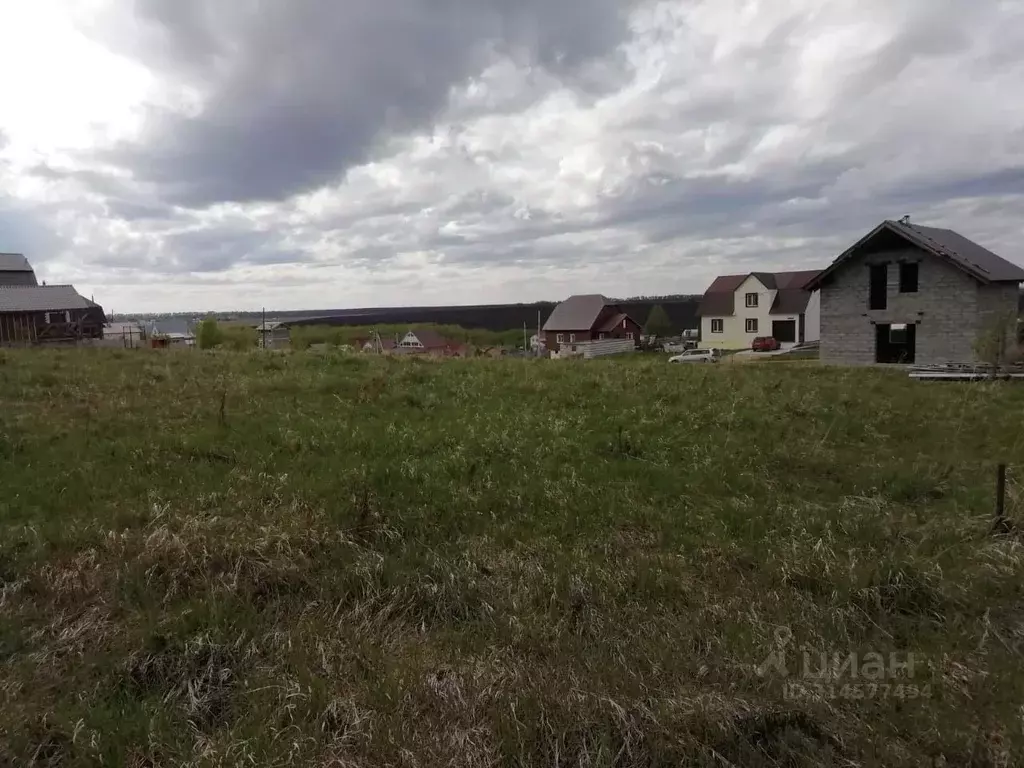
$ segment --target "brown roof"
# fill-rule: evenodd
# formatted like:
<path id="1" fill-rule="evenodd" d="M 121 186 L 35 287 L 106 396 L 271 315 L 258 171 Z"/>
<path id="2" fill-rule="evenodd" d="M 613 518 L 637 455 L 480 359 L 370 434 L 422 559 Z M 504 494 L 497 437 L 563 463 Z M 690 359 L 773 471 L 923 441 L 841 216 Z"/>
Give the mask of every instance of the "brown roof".
<path id="1" fill-rule="evenodd" d="M 610 332 L 619 326 L 623 321 L 628 319 L 628 315 L 620 312 L 610 316 L 605 322 L 595 329 L 599 332 Z"/>
<path id="2" fill-rule="evenodd" d="M 727 316 L 735 313 L 734 299 L 735 292 L 749 276 L 755 276 L 765 287 L 778 291 L 769 313 L 774 314 L 798 314 L 805 311 L 810 295 L 808 291 L 803 288 L 804 284 L 818 274 L 817 270 L 810 271 L 770 272 L 758 272 L 721 276 L 715 279 L 703 296 L 697 312 L 698 316 Z"/>
<path id="3" fill-rule="evenodd" d="M 426 349 L 437 349 L 446 347 L 452 344 L 436 331 L 432 329 L 413 329 L 411 331 Z"/>
<path id="4" fill-rule="evenodd" d="M 607 298 L 599 294 L 572 296 L 556 306 L 543 326 L 543 331 L 576 331 L 591 330 L 598 319 L 603 309 L 610 303 Z"/>
<path id="5" fill-rule="evenodd" d="M 806 283 L 814 278 L 819 274 L 821 270 L 811 270 L 780 273 L 774 275 L 777 291 L 769 314 L 800 314 L 806 311 L 811 293 L 803 287 Z"/>
<path id="6" fill-rule="evenodd" d="M 732 315 L 734 311 L 734 292 L 748 276 L 747 274 L 721 276 L 715 279 L 709 287 L 702 298 L 697 311 L 697 316 L 715 316 Z"/>
<path id="7" fill-rule="evenodd" d="M 823 281 L 876 237 L 890 233 L 955 266 L 984 284 L 1002 282 L 1018 283 L 1024 281 L 1024 269 L 952 230 L 886 220 L 867 235 L 837 257 L 830 266 L 807 284 L 807 288 L 818 288 Z"/>

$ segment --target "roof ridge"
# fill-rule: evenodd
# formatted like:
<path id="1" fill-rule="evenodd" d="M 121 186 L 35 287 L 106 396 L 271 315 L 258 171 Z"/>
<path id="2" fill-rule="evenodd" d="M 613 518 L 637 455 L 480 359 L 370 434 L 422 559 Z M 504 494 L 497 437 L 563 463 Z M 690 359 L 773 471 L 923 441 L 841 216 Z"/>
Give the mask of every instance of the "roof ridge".
<path id="1" fill-rule="evenodd" d="M 964 254 L 949 248 L 943 244 L 935 240 L 919 227 L 911 223 L 908 223 L 904 225 L 914 230 L 919 237 L 927 241 L 932 248 L 943 255 L 954 259 L 958 258 L 969 263 L 981 271 L 991 275 L 991 271 L 976 261 L 969 258 Z M 928 228 L 935 229 L 962 237 L 964 237 L 954 230 L 946 228 Z"/>
<path id="2" fill-rule="evenodd" d="M 74 289 L 74 284 L 52 284 L 30 285 L 12 285 L 0 284 L 0 289 L 31 289 L 54 288 L 70 288 Z"/>

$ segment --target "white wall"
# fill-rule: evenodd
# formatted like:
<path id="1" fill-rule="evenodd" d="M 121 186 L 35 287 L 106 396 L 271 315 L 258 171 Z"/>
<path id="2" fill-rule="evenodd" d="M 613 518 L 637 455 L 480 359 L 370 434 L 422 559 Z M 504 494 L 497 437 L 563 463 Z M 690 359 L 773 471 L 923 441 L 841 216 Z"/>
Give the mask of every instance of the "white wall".
<path id="1" fill-rule="evenodd" d="M 805 341 L 820 341 L 821 314 L 820 310 L 821 294 L 819 290 L 816 290 L 811 293 L 805 313 Z"/>
<path id="2" fill-rule="evenodd" d="M 734 312 L 733 316 L 717 317 L 702 317 L 701 322 L 701 346 L 731 349 L 745 349 L 750 347 L 754 338 L 771 334 L 771 319 L 787 319 L 788 316 L 771 316 L 770 311 L 777 292 L 764 286 L 757 278 L 751 275 L 736 289 L 734 296 Z M 746 304 L 747 293 L 756 293 L 758 297 L 758 307 L 749 309 Z M 723 323 L 723 333 L 711 333 L 711 323 L 712 319 L 721 319 Z M 747 333 L 746 322 L 749 318 L 758 320 L 757 332 Z"/>

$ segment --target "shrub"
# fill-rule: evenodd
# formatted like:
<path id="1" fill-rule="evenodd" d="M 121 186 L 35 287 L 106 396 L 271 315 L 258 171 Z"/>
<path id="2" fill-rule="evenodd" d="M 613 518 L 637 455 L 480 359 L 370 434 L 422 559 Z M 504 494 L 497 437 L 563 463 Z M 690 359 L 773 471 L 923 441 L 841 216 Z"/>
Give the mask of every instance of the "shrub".
<path id="1" fill-rule="evenodd" d="M 210 349 L 214 348 L 222 343 L 224 337 L 223 332 L 216 320 L 212 318 L 205 318 L 199 325 L 196 332 L 196 344 L 201 349 Z"/>

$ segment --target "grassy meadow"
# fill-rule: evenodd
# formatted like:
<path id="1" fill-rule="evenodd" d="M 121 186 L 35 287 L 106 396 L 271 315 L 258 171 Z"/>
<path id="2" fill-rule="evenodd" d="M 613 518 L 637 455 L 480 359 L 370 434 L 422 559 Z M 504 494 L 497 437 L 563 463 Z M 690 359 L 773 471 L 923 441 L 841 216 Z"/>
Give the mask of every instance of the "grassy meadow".
<path id="1" fill-rule="evenodd" d="M 0 352 L 0 766 L 732 766 L 1011 765 L 1024 763 L 1024 548 L 1015 531 L 992 534 L 994 462 L 1011 464 L 1007 514 L 1024 519 L 1018 482 L 1024 478 L 1024 388 L 1007 383 L 925 384 L 893 371 L 832 369 L 811 364 L 672 366 L 653 356 L 588 361 L 476 360 L 428 361 L 326 353 L 71 350 Z M 837 667 L 812 679 L 799 662 L 821 656 L 913 659 L 912 666 L 871 678 Z M 788 671 L 761 664 L 776 654 Z"/>

